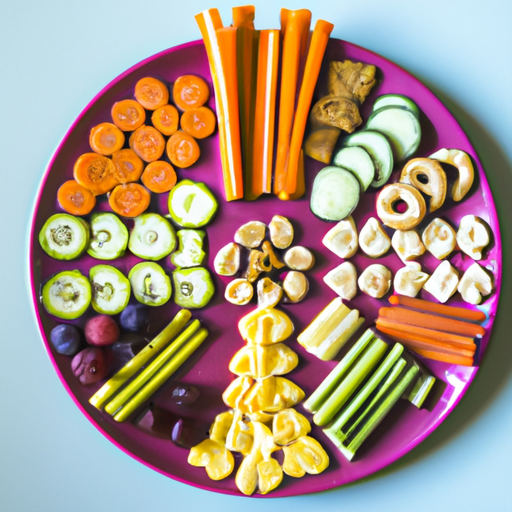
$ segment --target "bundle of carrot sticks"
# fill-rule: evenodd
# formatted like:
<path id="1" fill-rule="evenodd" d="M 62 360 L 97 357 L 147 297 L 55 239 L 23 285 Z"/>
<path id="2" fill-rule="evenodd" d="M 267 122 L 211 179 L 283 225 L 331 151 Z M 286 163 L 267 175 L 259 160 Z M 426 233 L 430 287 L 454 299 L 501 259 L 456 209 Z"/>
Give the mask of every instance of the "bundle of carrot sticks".
<path id="1" fill-rule="evenodd" d="M 233 24 L 225 28 L 217 9 L 206 10 L 196 16 L 208 56 L 216 101 L 223 180 L 226 201 L 241 199 L 253 200 L 264 194 L 273 193 L 283 200 L 299 199 L 305 192 L 304 163 L 302 144 L 314 91 L 329 37 L 334 25 L 319 19 L 310 35 L 311 11 L 304 9 L 295 10 L 281 9 L 279 29 L 254 30 L 255 6 L 233 7 Z"/>
<path id="2" fill-rule="evenodd" d="M 485 313 L 479 310 L 473 310 L 436 303 L 420 299 L 397 295 L 393 295 L 388 298 L 392 306 L 379 308 L 379 315 L 376 321 L 377 329 L 395 341 L 399 342 L 419 355 L 429 359 L 455 364 L 469 366 L 473 366 L 476 347 L 475 338 L 481 338 L 485 333 L 485 328 L 479 324 L 486 319 Z"/>

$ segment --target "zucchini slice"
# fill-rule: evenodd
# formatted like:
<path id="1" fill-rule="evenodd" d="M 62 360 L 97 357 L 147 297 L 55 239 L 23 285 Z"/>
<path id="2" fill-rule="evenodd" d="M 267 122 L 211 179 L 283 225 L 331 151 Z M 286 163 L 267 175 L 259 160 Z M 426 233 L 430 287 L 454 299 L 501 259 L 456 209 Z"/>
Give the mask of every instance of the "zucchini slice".
<path id="1" fill-rule="evenodd" d="M 84 220 L 69 214 L 53 214 L 45 223 L 39 233 L 39 242 L 43 250 L 51 257 L 60 260 L 69 260 L 76 259 L 84 253 L 88 246 L 90 237 L 89 224 Z"/>
<path id="2" fill-rule="evenodd" d="M 373 161 L 375 168 L 375 176 L 371 186 L 374 187 L 381 187 L 387 182 L 393 169 L 394 162 L 392 148 L 387 138 L 380 132 L 375 130 L 365 129 L 351 134 L 344 139 L 343 146 L 348 147 L 358 146 L 364 148 L 369 154 Z"/>
<path id="3" fill-rule="evenodd" d="M 175 248 L 177 243 L 176 234 L 171 224 L 162 216 L 156 213 L 144 213 L 134 219 L 134 226 L 130 233 L 128 245 L 129 250 L 135 255 L 147 260 L 159 260 L 170 254 Z"/>
<path id="4" fill-rule="evenodd" d="M 408 109 L 403 107 L 398 107 L 391 106 L 384 107 L 373 112 L 368 119 L 366 129 L 375 130 L 383 134 L 387 137 L 391 144 L 395 161 L 402 162 L 415 153 L 421 141 L 421 127 L 417 117 Z"/>
<path id="5" fill-rule="evenodd" d="M 106 212 L 104 213 L 96 213 L 91 216 L 91 237 L 87 251 L 90 256 L 97 259 L 106 260 L 113 260 L 123 255 L 126 249 L 129 237 L 127 228 L 121 220 L 113 213 Z"/>
<path id="6" fill-rule="evenodd" d="M 375 111 L 381 108 L 389 106 L 399 107 L 403 107 L 409 109 L 419 120 L 420 114 L 419 109 L 415 102 L 408 97 L 400 94 L 385 94 L 377 97 L 373 104 L 372 111 Z"/>
<path id="7" fill-rule="evenodd" d="M 128 278 L 113 266 L 100 264 L 92 267 L 89 272 L 89 276 L 92 288 L 92 305 L 95 311 L 102 314 L 113 315 L 120 313 L 127 305 L 129 301 L 131 292 L 131 287 Z"/>
<path id="8" fill-rule="evenodd" d="M 338 150 L 334 157 L 333 162 L 334 165 L 350 170 L 358 179 L 360 181 L 363 191 L 366 191 L 375 178 L 375 166 L 372 159 L 369 154 L 364 148 L 356 146 L 351 147 L 345 147 Z"/>
<path id="9" fill-rule="evenodd" d="M 323 220 L 330 221 L 340 221 L 349 215 L 355 208 L 359 202 L 361 186 L 357 178 L 349 170 L 334 166 L 327 166 L 320 171 L 315 178 L 312 189 L 310 203 L 310 207 L 313 214 Z"/>
<path id="10" fill-rule="evenodd" d="M 42 301 L 44 306 L 48 313 L 59 318 L 69 320 L 75 319 L 81 316 L 89 307 L 91 300 L 91 285 L 89 279 L 77 270 L 63 271 L 51 277 L 44 285 L 42 291 Z"/>
<path id="11" fill-rule="evenodd" d="M 145 261 L 137 264 L 131 269 L 128 276 L 134 296 L 140 302 L 152 306 L 158 306 L 164 304 L 170 299 L 172 290 L 170 278 L 158 263 L 149 261 Z"/>

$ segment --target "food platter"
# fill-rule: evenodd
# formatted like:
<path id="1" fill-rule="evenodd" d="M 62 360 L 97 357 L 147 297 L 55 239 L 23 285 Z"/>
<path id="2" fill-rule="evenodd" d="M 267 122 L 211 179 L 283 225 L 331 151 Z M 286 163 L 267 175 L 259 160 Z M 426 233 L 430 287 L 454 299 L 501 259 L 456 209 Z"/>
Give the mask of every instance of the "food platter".
<path id="1" fill-rule="evenodd" d="M 269 497 L 298 495 L 327 490 L 361 479 L 387 466 L 412 449 L 433 431 L 457 405 L 476 375 L 489 341 L 498 303 L 501 279 L 501 245 L 498 222 L 491 192 L 478 157 L 463 130 L 439 99 L 415 78 L 396 65 L 376 54 L 344 41 L 331 38 L 324 61 L 348 59 L 376 65 L 379 71 L 379 83 L 362 107 L 362 118 L 367 119 L 372 98 L 385 93 L 404 94 L 413 99 L 420 108 L 423 137 L 417 154 L 426 156 L 443 147 L 453 147 L 467 152 L 473 159 L 477 173 L 476 182 L 469 196 L 459 204 L 449 204 L 438 213 L 455 225 L 468 213 L 480 216 L 491 228 L 493 240 L 481 264 L 494 274 L 495 290 L 480 307 L 487 315 L 485 336 L 480 340 L 474 368 L 431 362 L 427 365 L 438 379 L 437 396 L 429 408 L 417 409 L 405 403 L 399 403 L 380 425 L 352 462 L 348 462 L 334 447 L 320 430 L 314 427 L 312 434 L 328 451 L 331 461 L 329 468 L 323 474 L 297 479 L 287 477 Z M 72 374 L 69 356 L 57 354 L 49 342 L 49 333 L 58 321 L 46 313 L 39 299 L 41 284 L 57 271 L 78 269 L 86 274 L 98 261 L 86 255 L 71 261 L 58 261 L 47 256 L 38 244 L 38 233 L 48 216 L 61 211 L 57 201 L 57 190 L 63 181 L 72 177 L 74 163 L 81 154 L 89 150 L 88 139 L 91 127 L 110 119 L 110 108 L 115 101 L 132 97 L 135 81 L 145 76 L 154 76 L 170 84 L 183 74 L 196 74 L 211 82 L 208 60 L 202 42 L 195 41 L 159 53 L 130 68 L 105 87 L 88 105 L 69 129 L 46 169 L 34 208 L 30 242 L 30 275 L 35 313 L 46 349 L 60 380 L 80 410 L 103 435 L 134 459 L 167 476 L 187 484 L 221 493 L 240 495 L 233 477 L 218 481 L 210 480 L 203 469 L 190 466 L 187 462 L 188 450 L 177 447 L 168 439 L 157 438 L 141 431 L 131 422 L 118 423 L 89 404 L 88 400 L 100 385 L 83 386 Z M 178 178 L 205 182 L 219 200 L 219 211 L 207 231 L 207 267 L 213 270 L 213 260 L 219 249 L 232 240 L 233 234 L 240 225 L 251 220 L 258 220 L 268 224 L 275 213 L 289 218 L 296 230 L 296 243 L 310 248 L 315 253 L 316 265 L 308 273 L 310 292 L 302 303 L 279 306 L 291 317 L 298 334 L 335 295 L 322 281 L 324 275 L 339 263 L 339 259 L 322 245 L 322 238 L 332 225 L 311 215 L 308 199 L 314 177 L 323 165 L 306 158 L 306 195 L 298 201 L 282 201 L 270 195 L 253 202 L 238 201 L 224 202 L 217 134 L 201 142 L 201 158 L 192 168 L 178 170 Z M 236 329 L 239 318 L 255 308 L 255 302 L 245 306 L 234 306 L 224 301 L 223 292 L 230 279 L 214 275 L 217 293 L 207 307 L 193 312 L 210 331 L 209 339 L 172 379 L 195 385 L 202 392 L 197 402 L 175 412 L 211 423 L 216 414 L 225 410 L 221 395 L 233 378 L 228 369 L 229 360 L 244 343 Z M 309 396 L 332 368 L 336 361 L 323 362 L 301 349 L 293 335 L 287 342 L 299 355 L 300 363 L 290 376 Z M 147 337 L 157 334 L 169 321 L 179 308 L 171 300 L 166 305 L 152 309 Z M 365 193 L 353 215 L 357 225 L 362 226 L 368 217 L 375 215 L 376 191 Z M 352 301 L 371 325 L 383 302 L 360 293 Z M 128 252 L 113 264 L 125 275 L 140 259 Z M 152 197 L 151 211 L 168 214 L 166 193 Z M 391 250 L 380 261 L 394 272 L 403 264 Z M 170 386 L 155 394 L 154 403 L 173 409 L 169 399 Z M 352 260 L 359 272 L 371 263 L 370 258 L 358 253 Z M 471 263 L 458 252 L 450 260 L 462 272 Z M 426 255 L 421 263 L 432 272 L 437 261 Z M 93 312 L 89 311 L 74 323 L 81 326 Z M 97 210 L 108 211 L 108 202 L 99 200 Z M 449 304 L 464 305 L 456 294 Z M 161 263 L 168 271 L 172 268 L 167 259 Z M 215 110 L 215 101 L 211 96 L 209 106 Z"/>

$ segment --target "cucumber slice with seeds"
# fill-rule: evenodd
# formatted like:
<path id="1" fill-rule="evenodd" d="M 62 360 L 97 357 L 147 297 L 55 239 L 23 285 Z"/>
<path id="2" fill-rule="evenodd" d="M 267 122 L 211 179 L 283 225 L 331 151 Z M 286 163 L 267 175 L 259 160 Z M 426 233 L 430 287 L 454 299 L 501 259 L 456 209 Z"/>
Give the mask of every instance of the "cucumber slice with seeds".
<path id="1" fill-rule="evenodd" d="M 215 291 L 214 283 L 208 270 L 202 267 L 195 267 L 191 268 L 174 270 L 173 277 L 175 291 L 174 300 L 177 305 L 184 308 L 193 309 L 201 308 L 207 305 L 213 296 Z"/>
<path id="2" fill-rule="evenodd" d="M 91 237 L 87 251 L 89 255 L 96 259 L 107 260 L 113 260 L 123 255 L 126 249 L 129 237 L 127 228 L 119 218 L 113 213 L 106 212 L 104 213 L 96 213 L 91 216 Z"/>
<path id="3" fill-rule="evenodd" d="M 91 285 L 89 279 L 77 270 L 60 272 L 49 279 L 42 288 L 42 302 L 48 313 L 59 318 L 70 320 L 80 317 L 89 307 L 91 300 Z"/>
<path id="4" fill-rule="evenodd" d="M 140 262 L 131 269 L 128 276 L 134 296 L 140 302 L 152 306 L 158 306 L 164 304 L 170 299 L 172 290 L 170 278 L 159 264 L 154 262 Z"/>
<path id="5" fill-rule="evenodd" d="M 84 220 L 69 214 L 53 214 L 45 223 L 39 233 L 39 242 L 43 250 L 51 257 L 60 260 L 69 260 L 76 259 L 84 253 L 89 243 L 90 234 L 89 229 L 89 224 Z"/>
<path id="6" fill-rule="evenodd" d="M 334 165 L 347 169 L 353 173 L 359 180 L 364 191 L 366 191 L 374 180 L 375 176 L 375 166 L 372 159 L 367 151 L 361 147 L 355 146 L 341 148 L 335 155 L 333 161 Z"/>
<path id="7" fill-rule="evenodd" d="M 170 254 L 175 248 L 177 243 L 175 231 L 171 224 L 161 215 L 154 213 L 146 213 L 139 216 L 134 219 L 134 226 L 130 233 L 128 247 L 131 252 L 141 258 L 149 260 L 159 260 Z"/>
<path id="8" fill-rule="evenodd" d="M 95 311 L 102 314 L 113 315 L 120 313 L 127 305 L 130 298 L 131 288 L 130 283 L 127 277 L 114 267 L 109 265 L 96 265 L 91 268 L 89 272 L 89 276 L 92 288 L 92 305 Z"/>

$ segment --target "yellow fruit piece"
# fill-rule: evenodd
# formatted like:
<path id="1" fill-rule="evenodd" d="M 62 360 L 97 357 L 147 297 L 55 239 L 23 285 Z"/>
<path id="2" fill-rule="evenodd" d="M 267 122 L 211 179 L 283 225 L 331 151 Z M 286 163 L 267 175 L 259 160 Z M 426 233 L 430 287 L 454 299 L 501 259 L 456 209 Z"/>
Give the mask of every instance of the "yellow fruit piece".
<path id="1" fill-rule="evenodd" d="M 233 420 L 226 437 L 226 446 L 229 450 L 241 453 L 246 456 L 252 449 L 254 438 L 254 432 L 253 425 L 250 421 L 246 421 L 243 414 L 240 411 L 235 409 L 233 412 Z"/>
<path id="2" fill-rule="evenodd" d="M 232 408 L 238 408 L 242 410 L 243 406 L 243 399 L 245 394 L 252 386 L 254 382 L 253 379 L 247 376 L 241 376 L 232 381 L 223 393 L 222 398 L 226 405 Z"/>
<path id="3" fill-rule="evenodd" d="M 231 452 L 226 448 L 217 442 L 211 439 L 206 439 L 191 449 L 188 458 L 188 463 L 196 467 L 205 467 L 208 476 L 213 480 L 220 480 L 225 478 L 230 475 L 234 467 L 234 458 Z"/>
<path id="4" fill-rule="evenodd" d="M 209 435 L 210 439 L 215 441 L 222 445 L 225 445 L 227 436 L 232 424 L 234 416 L 233 410 L 229 410 L 219 414 L 215 418 L 215 419 L 210 428 Z"/>
<path id="5" fill-rule="evenodd" d="M 268 277 L 265 277 L 258 280 L 257 285 L 258 308 L 272 308 L 278 304 L 281 299 L 283 295 L 283 288 Z"/>
<path id="6" fill-rule="evenodd" d="M 247 248 L 255 248 L 259 246 L 265 237 L 266 229 L 266 225 L 259 221 L 251 221 L 239 227 L 234 236 L 235 241 L 241 245 Z"/>
<path id="7" fill-rule="evenodd" d="M 274 215 L 269 225 L 270 237 L 272 243 L 276 248 L 280 249 L 284 249 L 288 248 L 291 244 L 293 240 L 294 236 L 294 229 L 290 221 L 285 217 L 278 215 Z"/>
<path id="8" fill-rule="evenodd" d="M 259 308 L 242 317 L 239 322 L 238 327 L 241 336 L 246 342 L 267 345 L 280 342 L 285 340 L 293 333 L 294 327 L 289 317 L 284 313 L 274 308 Z"/>
<path id="9" fill-rule="evenodd" d="M 288 475 L 294 477 L 301 477 L 307 474 L 318 474 L 325 470 L 329 464 L 329 457 L 323 448 L 317 440 L 309 436 L 303 436 L 293 443 L 287 446 L 283 447 L 284 456 L 283 471 Z"/>
<path id="10" fill-rule="evenodd" d="M 309 282 L 306 276 L 302 272 L 298 271 L 291 271 L 286 274 L 285 280 L 284 278 L 283 283 L 283 288 L 289 301 L 293 303 L 297 303 L 303 300 L 306 296 L 309 290 Z"/>
<path id="11" fill-rule="evenodd" d="M 226 286 L 225 293 L 225 298 L 231 303 L 237 305 L 244 305 L 248 304 L 251 300 L 253 296 L 254 291 L 253 286 L 247 279 L 239 278 L 233 280 Z"/>
<path id="12" fill-rule="evenodd" d="M 290 269 L 294 270 L 305 271 L 310 270 L 314 266 L 315 260 L 315 256 L 310 250 L 305 247 L 301 246 L 294 246 L 287 250 L 284 256 L 284 262 Z"/>
<path id="13" fill-rule="evenodd" d="M 275 443 L 280 446 L 288 445 L 299 438 L 308 434 L 311 430 L 311 425 L 308 419 L 293 408 L 288 408 L 280 411 L 273 417 L 272 430 Z"/>
<path id="14" fill-rule="evenodd" d="M 243 403 L 249 414 L 260 411 L 269 412 L 277 412 L 288 407 L 292 407 L 302 401 L 305 395 L 304 391 L 293 382 L 283 377 L 278 377 L 270 376 L 256 381 L 244 396 Z"/>
<path id="15" fill-rule="evenodd" d="M 259 494 L 266 494 L 279 486 L 283 478 L 283 471 L 277 460 L 271 458 L 271 459 L 257 463 L 258 485 Z"/>
<path id="16" fill-rule="evenodd" d="M 214 259 L 214 269 L 218 275 L 229 276 L 233 276 L 238 272 L 240 265 L 240 259 L 241 249 L 238 244 L 231 242 L 220 249 Z"/>

